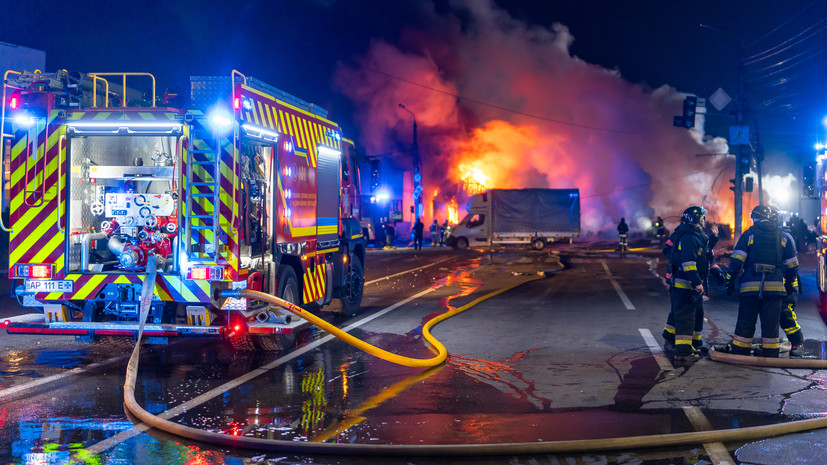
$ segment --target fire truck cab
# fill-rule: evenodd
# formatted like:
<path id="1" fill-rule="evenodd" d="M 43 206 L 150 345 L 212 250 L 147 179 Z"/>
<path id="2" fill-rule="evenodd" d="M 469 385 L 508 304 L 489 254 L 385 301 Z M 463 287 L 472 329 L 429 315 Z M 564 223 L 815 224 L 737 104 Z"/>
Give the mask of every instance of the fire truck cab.
<path id="1" fill-rule="evenodd" d="M 46 73 L 37 72 L 8 72 L 4 78 L 2 127 L 12 129 L 0 147 L 8 148 L 10 221 L 0 226 L 10 232 L 10 279 L 17 280 L 16 294 L 23 305 L 42 309 L 45 322 L 9 324 L 7 332 L 73 335 L 80 340 L 95 341 L 107 336 L 136 336 L 138 329 L 139 299 L 149 259 L 158 263 L 152 304 L 144 333 L 150 343 L 163 343 L 172 337 L 223 338 L 239 349 L 279 350 L 291 345 L 304 322 L 263 303 L 221 298 L 221 290 L 248 288 L 269 293 L 311 310 L 328 309 L 334 298 L 341 301 L 336 310 L 353 316 L 360 308 L 364 279 L 365 244 L 358 218 L 358 173 L 353 142 L 342 138 L 342 132 L 323 109 L 237 71 L 228 76 L 191 77 L 190 105 L 185 109 L 156 106 L 155 77 L 145 73 Z"/>

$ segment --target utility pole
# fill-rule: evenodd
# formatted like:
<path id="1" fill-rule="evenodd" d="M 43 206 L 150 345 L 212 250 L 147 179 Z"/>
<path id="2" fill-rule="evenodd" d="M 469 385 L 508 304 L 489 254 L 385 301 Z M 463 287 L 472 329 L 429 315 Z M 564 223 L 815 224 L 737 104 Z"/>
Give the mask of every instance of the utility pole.
<path id="1" fill-rule="evenodd" d="M 420 160 L 418 150 L 418 142 L 416 117 L 414 113 L 401 103 L 397 105 L 412 115 L 413 119 L 413 171 L 414 191 L 412 197 L 413 197 L 414 211 L 414 220 L 422 216 L 423 212 L 422 200 L 421 199 L 423 187 L 422 182 L 422 177 L 420 169 Z"/>
<path id="2" fill-rule="evenodd" d="M 743 196 L 743 180 L 744 174 L 742 170 L 744 156 L 743 151 L 744 146 L 739 144 L 735 170 L 735 176 L 733 189 L 734 193 L 734 217 L 735 229 L 733 233 L 734 244 L 740 237 L 742 230 Z M 743 121 L 744 99 L 744 90 L 742 76 L 742 47 L 741 40 L 738 38 L 737 59 L 737 87 L 736 110 L 736 125 L 740 127 Z"/>

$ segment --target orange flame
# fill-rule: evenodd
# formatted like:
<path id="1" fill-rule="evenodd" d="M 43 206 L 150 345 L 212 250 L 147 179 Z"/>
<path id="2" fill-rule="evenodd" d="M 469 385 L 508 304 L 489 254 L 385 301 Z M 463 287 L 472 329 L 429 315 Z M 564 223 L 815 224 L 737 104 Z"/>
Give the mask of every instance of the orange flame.
<path id="1" fill-rule="evenodd" d="M 468 167 L 467 164 L 461 164 L 459 168 L 460 172 L 465 172 L 461 180 L 463 184 L 463 190 L 469 195 L 471 195 L 482 192 L 488 189 L 490 178 L 478 165 L 479 162 L 475 162 L 474 166 Z"/>
<path id="2" fill-rule="evenodd" d="M 446 210 L 449 224 L 457 224 L 459 221 L 458 208 L 458 204 L 455 197 L 446 205 Z"/>

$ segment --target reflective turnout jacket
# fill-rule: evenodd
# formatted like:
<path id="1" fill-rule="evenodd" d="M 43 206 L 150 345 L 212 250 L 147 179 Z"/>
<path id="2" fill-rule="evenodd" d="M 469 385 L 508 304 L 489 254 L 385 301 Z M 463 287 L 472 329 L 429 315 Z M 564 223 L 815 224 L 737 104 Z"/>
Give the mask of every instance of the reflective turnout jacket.
<path id="1" fill-rule="evenodd" d="M 740 238 L 730 258 L 730 275 L 736 277 L 741 271 L 740 288 L 740 295 L 786 295 L 794 292 L 793 284 L 796 280 L 799 265 L 793 239 L 789 234 L 781 230 L 773 223 L 769 221 L 759 221 L 746 231 Z"/>
<path id="2" fill-rule="evenodd" d="M 672 275 L 672 286 L 681 289 L 693 289 L 697 286 L 702 284 L 701 269 L 705 275 L 708 265 L 706 252 L 708 239 L 698 225 L 686 224 L 681 224 L 673 234 L 674 240 L 674 245 L 671 251 L 670 264 Z"/>

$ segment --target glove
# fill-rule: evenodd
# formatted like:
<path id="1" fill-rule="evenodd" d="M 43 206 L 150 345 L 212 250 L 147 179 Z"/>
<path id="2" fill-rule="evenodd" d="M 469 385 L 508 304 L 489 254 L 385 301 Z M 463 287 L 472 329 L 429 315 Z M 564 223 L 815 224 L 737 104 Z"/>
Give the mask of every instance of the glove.
<path id="1" fill-rule="evenodd" d="M 734 277 L 730 276 L 727 276 L 727 287 L 726 289 L 727 295 L 733 295 L 735 290 L 735 281 Z"/>
<path id="2" fill-rule="evenodd" d="M 720 267 L 716 266 L 710 269 L 710 273 L 713 278 L 718 285 L 724 285 L 727 281 L 726 277 L 723 271 Z"/>

